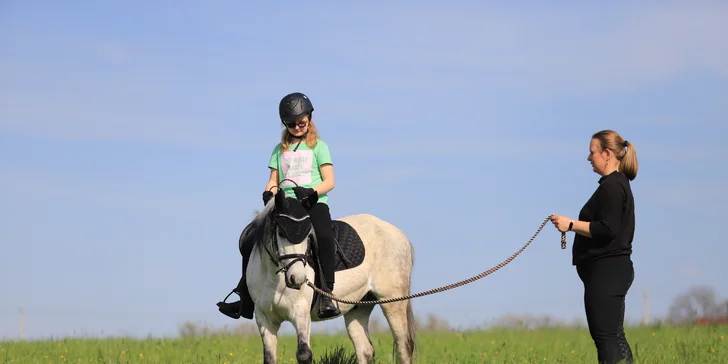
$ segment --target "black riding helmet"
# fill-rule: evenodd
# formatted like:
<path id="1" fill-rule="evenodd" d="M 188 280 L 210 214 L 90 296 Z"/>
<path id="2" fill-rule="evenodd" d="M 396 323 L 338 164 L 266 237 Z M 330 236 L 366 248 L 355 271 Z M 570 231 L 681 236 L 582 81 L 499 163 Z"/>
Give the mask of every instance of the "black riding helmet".
<path id="1" fill-rule="evenodd" d="M 298 92 L 294 92 L 283 97 L 279 105 L 279 115 L 282 122 L 289 120 L 293 120 L 305 114 L 310 114 L 313 112 L 314 108 L 309 98 L 305 94 Z"/>

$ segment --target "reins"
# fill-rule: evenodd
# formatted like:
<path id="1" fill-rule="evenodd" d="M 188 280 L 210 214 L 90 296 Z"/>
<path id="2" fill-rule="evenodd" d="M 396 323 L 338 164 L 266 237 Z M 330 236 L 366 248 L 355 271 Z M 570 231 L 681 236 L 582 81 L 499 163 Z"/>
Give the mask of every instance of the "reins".
<path id="1" fill-rule="evenodd" d="M 307 279 L 305 283 L 315 291 L 336 301 L 349 304 L 358 305 L 371 305 L 395 302 L 429 295 L 453 289 L 478 280 L 493 273 L 508 264 L 524 251 L 538 235 L 553 215 L 549 215 L 543 222 L 533 236 L 528 241 L 525 245 L 508 258 L 497 265 L 477 275 L 455 283 L 426 291 L 401 297 L 378 300 L 358 301 L 345 300 L 337 297 L 320 289 Z M 561 249 L 566 249 L 566 235 L 563 231 L 561 234 Z"/>

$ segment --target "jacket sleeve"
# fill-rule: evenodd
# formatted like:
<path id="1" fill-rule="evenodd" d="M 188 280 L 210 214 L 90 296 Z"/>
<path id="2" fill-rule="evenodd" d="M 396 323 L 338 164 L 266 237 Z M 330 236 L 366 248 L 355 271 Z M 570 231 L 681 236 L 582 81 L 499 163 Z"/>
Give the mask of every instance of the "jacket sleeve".
<path id="1" fill-rule="evenodd" d="M 626 194 L 622 187 L 617 183 L 607 183 L 600 186 L 596 196 L 594 218 L 590 224 L 590 232 L 592 239 L 599 243 L 607 244 L 612 241 L 620 230 L 621 226 L 622 217 L 626 200 Z"/>

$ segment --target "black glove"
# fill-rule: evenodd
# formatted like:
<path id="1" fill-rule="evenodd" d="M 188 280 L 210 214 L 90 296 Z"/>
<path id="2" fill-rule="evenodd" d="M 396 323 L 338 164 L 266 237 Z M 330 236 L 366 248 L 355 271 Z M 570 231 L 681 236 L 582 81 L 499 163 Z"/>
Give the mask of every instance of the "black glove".
<path id="1" fill-rule="evenodd" d="M 293 190 L 298 200 L 303 204 L 306 209 L 310 209 L 318 200 L 318 194 L 313 188 L 295 187 L 294 186 Z"/>
<path id="2" fill-rule="evenodd" d="M 274 195 L 271 191 L 266 191 L 264 192 L 263 192 L 262 196 L 264 204 L 265 205 L 267 205 L 268 201 L 275 196 Z"/>

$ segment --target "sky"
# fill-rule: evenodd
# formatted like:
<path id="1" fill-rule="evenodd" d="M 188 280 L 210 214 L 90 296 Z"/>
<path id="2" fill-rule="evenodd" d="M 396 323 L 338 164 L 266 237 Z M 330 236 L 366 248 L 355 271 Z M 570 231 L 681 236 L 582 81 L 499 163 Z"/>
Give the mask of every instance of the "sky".
<path id="1" fill-rule="evenodd" d="M 416 258 L 411 291 L 429 290 L 474 276 L 503 261 L 526 243 L 546 217 L 553 213 L 575 217 L 598 184 L 586 158 L 592 133 L 613 128 L 635 145 L 640 170 L 632 185 L 636 200 L 635 279 L 627 299 L 627 320 L 640 321 L 648 291 L 651 317 L 665 316 L 674 297 L 695 285 L 709 285 L 723 298 L 728 297 L 725 260 L 728 250 L 721 233 L 728 196 L 728 150 L 723 139 L 728 129 L 728 33 L 728 3 L 715 1 L 610 2 L 610 6 L 561 1 L 542 3 L 454 1 L 343 4 L 339 2 L 276 3 L 248 5 L 232 1 L 21 2 L 3 1 L 0 11 L 0 339 L 19 336 L 19 309 L 23 307 L 25 338 L 76 335 L 174 336 L 185 320 L 217 326 L 241 324 L 219 313 L 215 305 L 237 284 L 240 270 L 237 236 L 261 205 L 269 155 L 279 139 L 278 101 L 289 92 L 302 91 L 313 100 L 315 121 L 333 156 L 337 188 L 329 195 L 333 218 L 369 212 L 401 228 L 413 242 Z M 562 320 L 583 319 L 582 285 L 571 263 L 571 233 L 567 250 L 560 250 L 560 233 L 549 223 L 524 253 L 496 273 L 463 287 L 412 300 L 416 315 L 436 314 L 458 327 L 478 325 L 508 314 L 550 315 Z M 343 319 L 313 325 L 315 330 L 344 328 Z"/>

